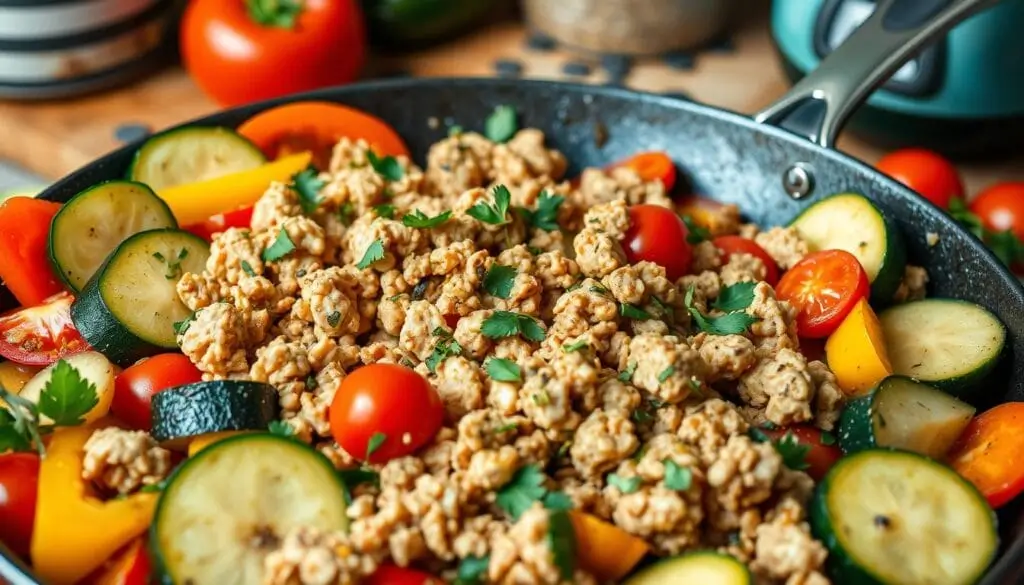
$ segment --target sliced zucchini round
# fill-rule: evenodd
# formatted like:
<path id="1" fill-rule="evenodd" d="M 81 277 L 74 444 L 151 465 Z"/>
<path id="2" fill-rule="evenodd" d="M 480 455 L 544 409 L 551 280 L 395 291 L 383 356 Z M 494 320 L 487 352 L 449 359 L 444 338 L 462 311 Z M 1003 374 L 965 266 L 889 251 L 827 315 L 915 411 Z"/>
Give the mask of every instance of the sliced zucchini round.
<path id="1" fill-rule="evenodd" d="M 49 258 L 57 274 L 74 291 L 80 291 L 113 250 L 123 241 L 133 234 L 153 229 L 178 227 L 174 217 L 167 205 L 147 185 L 129 181 L 110 181 L 92 187 L 76 195 L 61 207 L 52 221 L 48 243 Z"/>
<path id="2" fill-rule="evenodd" d="M 256 168 L 266 162 L 265 156 L 254 144 L 231 129 L 223 127 L 192 126 L 165 132 L 152 137 L 143 144 L 137 152 L 129 173 L 129 178 L 145 183 L 159 193 L 164 188 L 211 179 Z"/>
<path id="3" fill-rule="evenodd" d="M 839 435 L 840 446 L 846 454 L 876 447 L 890 447 L 911 451 L 934 458 L 943 458 L 975 414 L 975 408 L 942 391 L 902 376 L 891 376 L 884 379 L 868 394 L 851 399 L 847 404 L 841 416 Z"/>
<path id="4" fill-rule="evenodd" d="M 83 289 L 71 307 L 72 321 L 85 340 L 94 348 L 122 367 L 126 367 L 143 358 L 177 347 L 175 323 L 186 320 L 191 313 L 177 296 L 176 283 L 183 272 L 202 272 L 210 252 L 208 243 L 192 233 L 174 229 L 158 229 L 135 234 L 118 246 Z"/>
<path id="5" fill-rule="evenodd" d="M 987 375 L 995 368 L 1003 351 L 1006 339 L 1006 330 L 998 318 L 984 308 L 969 302 L 950 299 L 931 298 L 897 305 L 882 312 L 879 317 L 894 373 L 907 376 L 934 386 L 963 398 L 968 398 L 983 385 Z"/>
<path id="6" fill-rule="evenodd" d="M 998 537 L 995 514 L 977 489 L 947 466 L 918 454 L 897 450 L 875 449 L 862 451 L 842 458 L 819 484 L 812 499 L 810 517 L 813 534 L 829 548 L 828 567 L 835 582 L 864 585 L 971 585 L 981 577 L 997 551 Z"/>
<path id="7" fill-rule="evenodd" d="M 808 244 L 812 251 L 832 249 L 840 249 L 851 253 L 860 261 L 871 283 L 871 295 L 874 302 L 881 304 L 889 304 L 900 283 L 906 265 L 906 252 L 902 236 L 894 222 L 887 218 L 877 206 L 863 195 L 851 193 L 833 195 L 817 202 L 806 209 L 790 223 Z"/>
<path id="8" fill-rule="evenodd" d="M 344 484 L 327 458 L 310 447 L 293 440 L 265 433 L 240 435 L 213 444 L 185 462 L 174 472 L 160 497 L 150 530 L 151 549 L 163 582 L 178 585 L 258 585 L 262 583 L 264 558 L 289 530 L 300 527 L 310 527 L 326 531 L 347 530 L 347 522 Z"/>
<path id="9" fill-rule="evenodd" d="M 195 383 L 165 390 L 154 395 L 151 403 L 152 421 L 151 435 L 165 447 L 184 450 L 192 439 L 210 433 L 221 433 L 227 431 L 265 431 L 271 422 L 278 419 L 279 399 L 276 389 L 266 383 L 247 381 L 220 380 Z"/>
<path id="10" fill-rule="evenodd" d="M 625 581 L 625 585 L 667 585 L 688 584 L 713 585 L 751 585 L 753 580 L 747 566 L 731 556 L 712 551 L 696 551 L 689 553 L 664 559 L 639 572 Z"/>

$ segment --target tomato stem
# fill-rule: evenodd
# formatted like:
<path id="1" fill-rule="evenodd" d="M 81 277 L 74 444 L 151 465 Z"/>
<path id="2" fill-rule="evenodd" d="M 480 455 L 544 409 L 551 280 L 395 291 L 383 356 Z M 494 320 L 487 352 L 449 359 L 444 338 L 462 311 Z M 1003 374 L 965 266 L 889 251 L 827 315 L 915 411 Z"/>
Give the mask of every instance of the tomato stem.
<path id="1" fill-rule="evenodd" d="M 297 19 L 303 10 L 302 0 L 245 0 L 249 16 L 260 25 L 280 28 L 291 29 L 295 27 Z"/>

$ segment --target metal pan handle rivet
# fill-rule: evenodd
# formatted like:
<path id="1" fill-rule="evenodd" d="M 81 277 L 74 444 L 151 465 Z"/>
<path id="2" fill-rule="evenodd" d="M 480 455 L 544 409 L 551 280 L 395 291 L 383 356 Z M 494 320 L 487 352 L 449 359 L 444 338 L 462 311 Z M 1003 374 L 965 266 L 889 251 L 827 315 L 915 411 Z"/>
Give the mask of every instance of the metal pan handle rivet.
<path id="1" fill-rule="evenodd" d="M 794 200 L 801 200 L 808 196 L 813 192 L 815 182 L 812 170 L 806 163 L 798 162 L 786 169 L 782 176 L 782 185 L 785 192 Z"/>

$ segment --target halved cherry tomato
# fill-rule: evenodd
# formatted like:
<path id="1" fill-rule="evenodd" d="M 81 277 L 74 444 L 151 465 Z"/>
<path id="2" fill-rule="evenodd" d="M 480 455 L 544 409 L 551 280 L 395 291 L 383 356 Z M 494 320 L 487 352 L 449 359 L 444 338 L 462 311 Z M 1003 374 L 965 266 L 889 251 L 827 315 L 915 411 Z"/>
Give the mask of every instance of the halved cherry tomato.
<path id="1" fill-rule="evenodd" d="M 25 197 L 13 197 L 5 200 L 0 206 L 0 278 L 22 306 L 34 306 L 64 289 L 51 267 L 47 249 L 51 221 L 61 207 L 60 203 Z"/>
<path id="2" fill-rule="evenodd" d="M 45 299 L 40 305 L 16 309 L 0 317 L 0 355 L 8 360 L 27 365 L 49 365 L 66 356 L 88 350 L 89 346 L 83 339 L 72 322 L 70 313 L 71 305 L 74 299 L 70 293 L 61 292 Z"/>
<path id="3" fill-rule="evenodd" d="M 211 241 L 213 234 L 222 232 L 230 228 L 246 228 L 250 226 L 253 212 L 252 206 L 233 211 L 216 215 L 199 224 L 195 224 L 182 228 L 191 232 L 208 241 Z"/>
<path id="4" fill-rule="evenodd" d="M 9 453 L 0 455 L 0 520 L 0 540 L 16 554 L 27 559 L 33 530 L 37 496 L 40 462 L 39 456 L 34 453 Z"/>
<path id="5" fill-rule="evenodd" d="M 189 358 L 181 354 L 169 353 L 153 356 L 143 360 L 123 370 L 115 379 L 115 390 L 110 411 L 118 418 L 134 429 L 147 430 L 151 429 L 151 400 L 153 395 L 166 389 L 201 381 L 201 373 L 193 364 Z"/>
<path id="6" fill-rule="evenodd" d="M 378 363 L 358 368 L 344 378 L 334 398 L 329 411 L 332 434 L 339 445 L 354 457 L 374 463 L 380 463 L 410 454 L 431 440 L 441 426 L 444 414 L 444 406 L 439 395 L 427 380 L 411 369 L 396 364 Z M 375 449 L 370 449 L 372 442 L 377 444 Z"/>
<path id="7" fill-rule="evenodd" d="M 329 165 L 334 145 L 342 138 L 364 139 L 381 155 L 408 155 L 409 151 L 398 133 L 381 119 L 356 109 L 331 102 L 308 101 L 279 106 L 257 114 L 239 126 L 238 132 L 256 144 L 269 158 L 274 159 L 294 152 L 311 151 L 314 155 L 313 165 L 325 170 Z"/>
<path id="8" fill-rule="evenodd" d="M 776 298 L 787 301 L 798 310 L 796 321 L 800 337 L 820 338 L 830 336 L 850 312 L 858 301 L 869 294 L 870 285 L 866 274 L 856 257 L 844 250 L 823 250 L 808 255 L 783 275 L 776 288 Z"/>
<path id="9" fill-rule="evenodd" d="M 646 181 L 660 180 L 665 187 L 666 191 L 671 191 L 677 181 L 677 170 L 671 158 L 664 152 L 653 151 L 640 153 L 626 159 L 615 162 L 608 166 L 608 169 L 625 166 L 633 169 Z"/>
<path id="10" fill-rule="evenodd" d="M 752 240 L 736 235 L 730 235 L 716 237 L 712 241 L 715 246 L 724 252 L 725 256 L 722 262 L 727 262 L 730 256 L 735 253 L 743 253 L 752 255 L 762 260 L 766 268 L 766 274 L 765 281 L 773 286 L 779 281 L 778 268 L 775 261 L 762 247 Z"/>
<path id="11" fill-rule="evenodd" d="M 876 165 L 877 169 L 905 185 L 942 209 L 947 209 L 951 198 L 964 198 L 964 188 L 957 170 L 953 164 L 938 154 L 927 150 L 916 148 L 909 148 L 892 152 L 883 157 Z"/>
<path id="12" fill-rule="evenodd" d="M 366 580 L 366 585 L 441 585 L 443 582 L 438 578 L 428 573 L 406 568 L 399 567 L 394 565 L 387 564 L 381 566 L 371 575 Z"/>
<path id="13" fill-rule="evenodd" d="M 1024 402 L 1012 402 L 999 405 L 975 417 L 968 425 L 948 455 L 947 460 L 953 469 L 976 486 L 987 499 L 992 508 L 999 508 L 1015 498 L 1024 491 L 1024 406 Z"/>
<path id="14" fill-rule="evenodd" d="M 139 538 L 134 540 L 115 554 L 112 558 L 82 581 L 81 585 L 148 585 L 151 571 L 151 562 L 147 549 L 145 538 Z"/>
<path id="15" fill-rule="evenodd" d="M 788 433 L 792 433 L 797 442 L 809 448 L 805 460 L 808 466 L 806 472 L 816 481 L 821 480 L 830 469 L 843 455 L 836 442 L 835 438 L 831 434 L 827 445 L 822 443 L 823 433 L 819 429 L 804 425 L 785 428 L 762 429 L 774 442 L 783 438 Z"/>
<path id="16" fill-rule="evenodd" d="M 980 218 L 984 226 L 988 229 L 995 232 L 1011 231 L 1020 239 L 1024 239 L 1024 182 L 1006 182 L 990 186 L 977 195 L 969 204 L 969 209 Z"/>
<path id="17" fill-rule="evenodd" d="M 692 259 L 692 248 L 687 239 L 689 232 L 681 218 L 670 209 L 656 205 L 642 204 L 629 207 L 630 226 L 625 235 L 623 245 L 627 257 L 631 263 L 649 261 L 660 265 L 666 269 L 667 277 L 674 281 L 688 273 Z"/>

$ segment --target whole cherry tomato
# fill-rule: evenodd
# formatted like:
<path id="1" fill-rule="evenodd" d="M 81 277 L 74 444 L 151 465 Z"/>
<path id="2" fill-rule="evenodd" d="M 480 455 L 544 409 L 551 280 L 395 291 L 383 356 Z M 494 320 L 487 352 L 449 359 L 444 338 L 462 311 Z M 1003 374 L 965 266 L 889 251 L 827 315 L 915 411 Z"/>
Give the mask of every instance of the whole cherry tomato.
<path id="1" fill-rule="evenodd" d="M 787 428 L 763 429 L 764 433 L 774 441 L 778 441 L 784 438 L 787 434 L 791 433 L 796 442 L 808 448 L 804 461 L 807 465 L 807 473 L 816 481 L 822 479 L 829 470 L 842 456 L 842 452 L 837 445 L 836 439 L 832 434 L 827 435 L 818 429 L 810 426 L 800 425 Z"/>
<path id="2" fill-rule="evenodd" d="M 625 235 L 623 243 L 626 255 L 630 262 L 650 261 L 664 267 L 668 278 L 674 281 L 688 273 L 692 259 L 692 248 L 687 239 L 689 234 L 687 227 L 681 218 L 670 209 L 656 205 L 642 204 L 629 207 L 630 226 Z"/>
<path id="3" fill-rule="evenodd" d="M 760 259 L 766 267 L 766 274 L 765 281 L 774 286 L 778 281 L 779 276 L 778 272 L 778 268 L 775 261 L 762 247 L 752 240 L 736 235 L 715 237 L 712 242 L 715 246 L 724 252 L 725 257 L 722 262 L 728 262 L 729 257 L 735 253 L 743 253 L 752 255 Z"/>
<path id="4" fill-rule="evenodd" d="M 892 152 L 883 157 L 876 165 L 877 169 L 902 183 L 942 209 L 947 209 L 951 198 L 964 198 L 964 188 L 958 172 L 954 165 L 940 155 L 924 149 L 910 148 Z"/>
<path id="5" fill-rule="evenodd" d="M 46 299 L 39 305 L 16 309 L 0 317 L 0 356 L 17 363 L 27 365 L 49 365 L 64 357 L 90 349 L 75 327 L 71 319 L 70 308 L 74 299 L 70 293 L 61 292 Z"/>
<path id="6" fill-rule="evenodd" d="M 870 285 L 866 274 L 856 257 L 843 250 L 823 250 L 808 255 L 784 274 L 776 287 L 776 295 L 779 299 L 788 301 L 798 311 L 796 320 L 798 332 L 801 337 L 817 338 L 826 337 L 835 331 L 859 300 L 870 294 Z"/>
<path id="7" fill-rule="evenodd" d="M 410 454 L 430 441 L 442 425 L 444 406 L 440 396 L 427 380 L 411 369 L 396 364 L 378 363 L 358 368 L 344 378 L 334 397 L 329 413 L 332 434 L 339 445 L 354 457 L 374 463 L 380 463 Z"/>
<path id="8" fill-rule="evenodd" d="M 1012 231 L 1019 239 L 1024 239 L 1024 182 L 1007 182 L 993 185 L 987 188 L 977 195 L 969 204 L 969 209 L 978 216 L 986 228 L 995 232 Z"/>
<path id="9" fill-rule="evenodd" d="M 189 2 L 182 19 L 180 44 L 184 66 L 201 89 L 221 105 L 230 106 L 353 81 L 358 76 L 365 59 L 365 30 L 361 11 L 356 0 L 305 0 L 301 2 L 274 2 L 266 0 L 194 0 Z"/>
<path id="10" fill-rule="evenodd" d="M 201 373 L 185 355 L 169 353 L 153 356 L 123 370 L 115 379 L 115 391 L 110 410 L 116 417 L 135 429 L 146 430 L 151 429 L 151 399 L 154 394 L 166 389 L 201 381 Z"/>
<path id="11" fill-rule="evenodd" d="M 24 558 L 28 557 L 34 523 L 40 463 L 39 455 L 33 453 L 9 453 L 0 455 L 0 520 L 0 540 L 14 552 Z"/>

